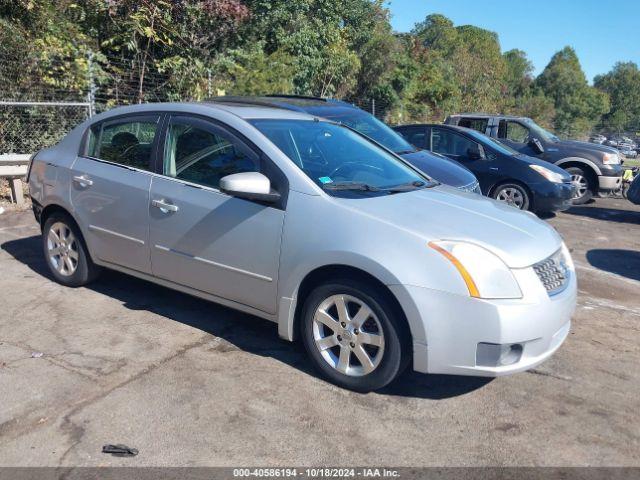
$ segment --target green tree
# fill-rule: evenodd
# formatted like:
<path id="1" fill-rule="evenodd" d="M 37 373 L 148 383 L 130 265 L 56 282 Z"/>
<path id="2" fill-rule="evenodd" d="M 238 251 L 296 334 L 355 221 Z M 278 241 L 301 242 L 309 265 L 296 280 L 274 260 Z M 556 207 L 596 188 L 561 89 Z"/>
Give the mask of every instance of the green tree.
<path id="1" fill-rule="evenodd" d="M 380 1 L 360 0 L 346 0 L 339 2 L 328 0 L 301 0 L 293 2 L 286 0 L 247 0 L 246 4 L 251 12 L 251 19 L 242 30 L 243 41 L 262 41 L 268 54 L 281 50 L 296 59 L 296 70 L 293 80 L 295 93 L 320 95 L 347 96 L 355 91 L 362 65 L 363 49 L 370 49 L 371 33 L 376 30 L 376 24 L 386 15 Z"/>
<path id="2" fill-rule="evenodd" d="M 511 97 L 521 97 L 527 95 L 530 87 L 533 81 L 533 65 L 527 57 L 526 52 L 518 49 L 513 49 L 503 53 L 503 58 L 505 62 L 505 94 Z"/>
<path id="3" fill-rule="evenodd" d="M 288 94 L 293 92 L 293 84 L 292 80 L 295 72 L 295 60 L 285 52 L 278 50 L 270 54 L 265 53 L 261 44 L 255 44 L 249 47 L 232 51 L 227 54 L 227 59 L 231 61 L 226 70 L 222 69 L 223 79 L 221 86 L 227 93 L 237 95 L 258 95 L 283 93 Z"/>
<path id="4" fill-rule="evenodd" d="M 587 134 L 599 120 L 601 116 L 609 111 L 609 102 L 607 94 L 588 85 L 586 78 L 575 51 L 570 47 L 565 47 L 554 55 L 549 63 L 537 79 L 535 83 L 546 96 L 553 101 L 556 113 L 554 123 L 554 129 L 558 134 L 572 137 L 583 136 Z"/>
<path id="5" fill-rule="evenodd" d="M 427 16 L 425 20 L 417 24 L 412 31 L 415 42 L 406 42 L 412 58 L 417 64 L 415 82 L 419 83 L 408 90 L 414 98 L 426 104 L 430 111 L 429 115 L 438 117 L 458 109 L 469 110 L 498 110 L 503 96 L 503 83 L 506 72 L 506 63 L 502 55 L 497 34 L 477 27 L 468 25 L 455 27 L 450 19 L 438 14 Z"/>
<path id="6" fill-rule="evenodd" d="M 502 95 L 502 85 L 506 70 L 505 62 L 502 56 L 497 34 L 474 26 L 457 26 L 459 46 L 455 51 L 452 58 L 455 68 L 457 79 L 462 96 L 461 107 L 466 110 L 495 111 L 501 103 Z"/>
<path id="7" fill-rule="evenodd" d="M 411 32 L 422 46 L 429 49 L 438 51 L 444 56 L 451 55 L 455 49 L 458 35 L 458 31 L 451 20 L 440 14 L 431 14 L 426 17 L 424 21 L 416 23 Z"/>
<path id="8" fill-rule="evenodd" d="M 611 111 L 603 117 L 603 124 L 608 128 L 615 131 L 636 130 L 640 129 L 640 72 L 636 63 L 630 62 L 624 63 L 617 63 L 609 73 L 597 76 L 594 81 L 595 87 L 609 95 L 611 103 Z"/>

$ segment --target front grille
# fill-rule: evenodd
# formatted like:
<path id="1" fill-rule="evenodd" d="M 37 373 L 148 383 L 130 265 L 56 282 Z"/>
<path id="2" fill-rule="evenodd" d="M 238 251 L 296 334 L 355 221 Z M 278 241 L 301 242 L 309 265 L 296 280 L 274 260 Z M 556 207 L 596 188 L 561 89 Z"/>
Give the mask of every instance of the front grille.
<path id="1" fill-rule="evenodd" d="M 477 181 L 474 182 L 467 185 L 458 187 L 461 190 L 474 193 L 481 194 L 481 192 L 479 184 Z"/>
<path id="2" fill-rule="evenodd" d="M 562 250 L 560 250 L 548 258 L 538 263 L 533 266 L 535 272 L 550 296 L 559 293 L 565 288 L 569 278 L 569 269 Z"/>

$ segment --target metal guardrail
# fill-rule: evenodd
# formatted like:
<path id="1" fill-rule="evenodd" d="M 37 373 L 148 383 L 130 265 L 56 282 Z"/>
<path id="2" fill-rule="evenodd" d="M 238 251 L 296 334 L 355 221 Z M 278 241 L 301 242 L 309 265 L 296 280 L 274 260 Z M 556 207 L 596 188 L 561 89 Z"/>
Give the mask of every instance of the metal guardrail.
<path id="1" fill-rule="evenodd" d="M 0 179 L 5 178 L 9 180 L 11 191 L 12 201 L 19 205 L 24 202 L 22 184 L 22 179 L 27 175 L 29 163 L 31 155 L 27 154 L 2 154 L 0 157 Z"/>

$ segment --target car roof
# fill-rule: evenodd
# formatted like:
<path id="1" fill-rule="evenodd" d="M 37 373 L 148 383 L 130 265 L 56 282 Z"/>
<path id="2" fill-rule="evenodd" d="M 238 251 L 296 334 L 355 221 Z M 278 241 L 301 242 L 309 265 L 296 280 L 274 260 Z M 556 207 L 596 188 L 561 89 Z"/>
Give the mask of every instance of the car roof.
<path id="1" fill-rule="evenodd" d="M 465 127 L 463 127 L 456 125 L 445 124 L 435 123 L 413 123 L 411 124 L 407 124 L 397 125 L 391 128 L 396 129 L 407 127 L 436 127 L 447 128 L 464 132 L 472 130 L 477 132 L 476 130 Z"/>
<path id="2" fill-rule="evenodd" d="M 206 101 L 201 104 L 226 111 L 246 120 L 251 119 L 291 119 L 312 120 L 316 117 L 302 111 L 297 111 L 289 110 L 267 105 L 249 104 L 245 104 L 237 102 L 216 102 Z"/>
<path id="3" fill-rule="evenodd" d="M 322 114 L 329 112 L 334 113 L 338 113 L 346 110 L 359 111 L 361 110 L 349 103 L 340 100 L 318 97 L 291 95 L 267 95 L 263 96 L 222 96 L 209 99 L 209 101 L 217 104 L 244 105 L 258 106 L 285 109 L 291 111 L 308 112 L 313 115 Z"/>
<path id="4" fill-rule="evenodd" d="M 95 117 L 96 120 L 101 120 L 120 115 L 144 113 L 161 110 L 185 112 L 188 113 L 191 107 L 196 110 L 200 107 L 204 107 L 226 112 L 245 120 L 256 119 L 278 119 L 301 120 L 313 120 L 315 117 L 302 111 L 298 112 L 270 106 L 254 105 L 235 103 L 220 103 L 208 102 L 184 102 L 162 103 L 149 103 L 116 107 Z"/>
<path id="5" fill-rule="evenodd" d="M 467 113 L 463 113 L 453 114 L 448 117 L 454 118 L 463 117 L 477 118 L 498 117 L 508 119 L 524 119 L 529 117 L 513 115 L 501 114 L 497 114 L 477 112 L 471 112 Z"/>

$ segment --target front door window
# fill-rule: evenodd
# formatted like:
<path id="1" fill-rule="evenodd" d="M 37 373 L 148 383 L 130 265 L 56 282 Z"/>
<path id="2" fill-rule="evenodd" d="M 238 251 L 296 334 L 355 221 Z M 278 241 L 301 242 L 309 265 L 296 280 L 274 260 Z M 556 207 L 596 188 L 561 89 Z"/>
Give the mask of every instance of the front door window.
<path id="1" fill-rule="evenodd" d="M 221 131 L 202 122 L 176 118 L 171 121 L 168 132 L 165 148 L 163 173 L 167 176 L 218 189 L 221 178 L 235 173 L 260 171 L 259 162 L 256 155 L 251 154 L 246 147 L 238 143 L 235 139 Z"/>
<path id="2" fill-rule="evenodd" d="M 504 121 L 504 120 L 500 122 L 500 137 L 515 143 L 524 144 L 528 143 L 529 135 L 529 130 L 518 122 L 514 121 Z"/>

